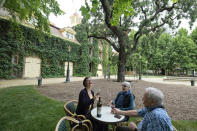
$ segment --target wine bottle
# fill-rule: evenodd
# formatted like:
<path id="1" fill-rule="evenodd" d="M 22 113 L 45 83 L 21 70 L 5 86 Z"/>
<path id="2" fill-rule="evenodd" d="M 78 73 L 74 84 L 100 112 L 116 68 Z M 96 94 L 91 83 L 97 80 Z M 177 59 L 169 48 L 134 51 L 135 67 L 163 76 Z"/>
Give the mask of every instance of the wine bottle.
<path id="1" fill-rule="evenodd" d="M 101 110 L 102 106 L 101 97 L 99 97 L 99 100 L 97 104 L 97 117 L 101 117 Z"/>

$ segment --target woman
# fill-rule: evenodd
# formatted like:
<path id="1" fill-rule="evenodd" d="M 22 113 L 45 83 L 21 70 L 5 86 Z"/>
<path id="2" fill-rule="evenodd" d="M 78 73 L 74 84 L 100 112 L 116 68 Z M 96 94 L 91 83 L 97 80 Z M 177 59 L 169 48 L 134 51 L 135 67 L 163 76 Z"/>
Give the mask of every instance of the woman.
<path id="1" fill-rule="evenodd" d="M 85 88 L 81 90 L 79 95 L 78 104 L 76 111 L 77 114 L 81 114 L 87 116 L 85 117 L 89 118 L 88 114 L 89 112 L 93 107 L 94 102 L 95 100 L 98 96 L 99 95 L 94 96 L 94 92 L 91 89 L 92 83 L 92 79 L 89 77 L 85 77 L 84 81 L 83 79 L 83 84 Z"/>
<path id="2" fill-rule="evenodd" d="M 95 121 L 91 118 L 90 111 L 91 109 L 92 111 L 94 102 L 99 96 L 98 93 L 95 97 L 94 94 L 94 93 L 91 89 L 92 83 L 92 79 L 89 77 L 85 77 L 84 81 L 83 79 L 83 84 L 85 88 L 81 90 L 79 95 L 78 104 L 76 111 L 77 114 L 80 115 L 85 115 L 86 117 L 87 118 L 91 120 L 93 124 L 93 130 L 96 131 L 106 131 L 108 130 L 108 126 L 106 124 L 102 124 L 96 121 Z"/>

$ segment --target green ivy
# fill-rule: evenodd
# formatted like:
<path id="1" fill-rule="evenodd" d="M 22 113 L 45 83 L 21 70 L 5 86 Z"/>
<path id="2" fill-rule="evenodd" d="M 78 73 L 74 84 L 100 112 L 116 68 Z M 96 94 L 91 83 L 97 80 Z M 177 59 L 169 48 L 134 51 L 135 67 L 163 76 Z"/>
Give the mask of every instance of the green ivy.
<path id="1" fill-rule="evenodd" d="M 93 67 L 92 75 L 95 76 L 96 76 L 96 75 L 98 68 L 98 64 L 100 63 L 99 56 L 99 49 L 98 45 L 99 41 L 98 39 L 93 39 L 93 44 L 92 42 L 93 46 L 93 55 L 92 59 Z"/>
<path id="2" fill-rule="evenodd" d="M 104 42 L 103 47 L 103 62 L 102 60 L 103 70 L 104 76 L 108 75 L 107 74 L 107 68 L 109 61 L 108 62 L 107 49 L 107 44 L 108 43 Z"/>
<path id="3" fill-rule="evenodd" d="M 88 38 L 87 31 L 86 33 L 87 29 L 88 25 L 87 25 L 83 23 L 84 21 L 82 20 L 82 24 L 76 26 L 75 28 L 76 34 L 76 38 L 81 45 L 78 55 L 79 55 L 78 60 L 78 64 L 76 64 L 76 69 L 75 75 L 84 76 L 96 76 L 98 64 L 100 63 L 99 56 L 99 50 L 98 43 L 99 45 L 99 40 L 95 39 L 93 39 L 92 43 Z M 92 71 L 90 71 L 90 64 L 93 63 L 92 67 Z M 90 49 L 92 49 L 92 56 L 90 56 Z"/>
<path id="4" fill-rule="evenodd" d="M 23 74 L 24 62 L 24 57 L 29 56 L 36 56 L 40 57 L 42 61 L 41 72 L 42 77 L 46 78 L 49 77 L 63 77 L 64 75 L 64 62 L 67 61 L 68 57 L 68 47 L 70 44 L 71 48 L 70 57 L 70 61 L 74 63 L 74 71 L 73 71 L 76 76 L 79 68 L 75 68 L 75 63 L 78 63 L 79 51 L 80 47 L 81 46 L 74 43 L 54 36 L 50 36 L 46 34 L 43 34 L 42 40 L 38 37 L 37 33 L 34 29 L 23 26 L 19 26 L 21 32 L 16 32 L 19 30 L 13 30 L 11 22 L 8 21 L 3 19 L 0 19 L 0 54 L 0 78 L 7 79 L 17 78 L 21 78 Z M 19 61 L 18 59 L 18 64 L 13 64 L 12 59 L 13 55 L 18 55 Z M 48 64 L 47 61 L 51 61 Z"/>

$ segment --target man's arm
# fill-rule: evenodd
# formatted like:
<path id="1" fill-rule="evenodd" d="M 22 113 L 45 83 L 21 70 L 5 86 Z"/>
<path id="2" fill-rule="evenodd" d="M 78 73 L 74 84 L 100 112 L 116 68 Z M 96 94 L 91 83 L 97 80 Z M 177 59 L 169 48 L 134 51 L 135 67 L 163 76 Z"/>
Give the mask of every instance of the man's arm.
<path id="1" fill-rule="evenodd" d="M 114 108 L 113 110 L 112 108 L 112 113 L 121 115 L 130 116 L 137 117 L 138 115 L 138 114 L 137 110 L 131 110 L 123 111 L 116 108 Z"/>

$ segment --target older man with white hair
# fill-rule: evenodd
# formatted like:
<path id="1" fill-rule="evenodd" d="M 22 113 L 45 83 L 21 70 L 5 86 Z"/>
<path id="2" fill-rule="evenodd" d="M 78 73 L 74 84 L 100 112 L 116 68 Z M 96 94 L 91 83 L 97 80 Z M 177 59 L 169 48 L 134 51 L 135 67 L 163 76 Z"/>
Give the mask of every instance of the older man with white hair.
<path id="1" fill-rule="evenodd" d="M 115 104 L 115 108 L 117 108 L 121 110 L 134 110 L 134 105 L 135 107 L 134 101 L 135 97 L 132 93 L 131 88 L 131 83 L 126 81 L 124 82 L 122 82 L 122 91 L 120 91 L 117 95 L 115 99 L 115 101 L 111 101 L 111 104 Z M 125 121 L 128 121 L 129 117 L 127 117 L 123 120 Z"/>
<path id="2" fill-rule="evenodd" d="M 131 91 L 131 83 L 126 81 L 124 82 L 122 82 L 122 91 L 119 92 L 116 97 L 115 101 L 112 102 L 115 104 L 115 107 L 120 109 L 121 110 L 133 110 L 134 108 L 134 96 Z"/>
<path id="3" fill-rule="evenodd" d="M 160 90 L 152 87 L 149 87 L 145 89 L 145 92 L 142 99 L 144 106 L 145 107 L 141 109 L 137 111 L 137 110 L 122 111 L 116 108 L 112 109 L 112 113 L 117 114 L 128 116 L 139 116 L 143 117 L 143 120 L 139 123 L 138 127 L 135 123 L 131 122 L 127 127 L 117 127 L 117 131 L 173 131 L 173 127 L 171 121 L 171 120 L 163 106 L 164 95 L 163 94 Z"/>

